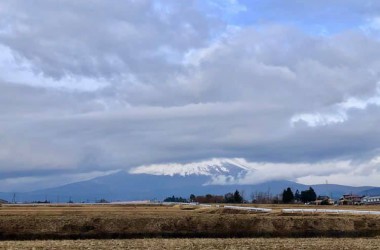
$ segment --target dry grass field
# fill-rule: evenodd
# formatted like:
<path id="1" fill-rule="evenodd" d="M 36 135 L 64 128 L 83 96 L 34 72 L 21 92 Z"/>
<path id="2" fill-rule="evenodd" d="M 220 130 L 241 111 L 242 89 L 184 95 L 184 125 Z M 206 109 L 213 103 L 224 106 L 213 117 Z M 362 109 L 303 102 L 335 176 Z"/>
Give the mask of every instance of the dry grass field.
<path id="1" fill-rule="evenodd" d="M 370 215 L 316 214 L 281 214 L 281 206 L 273 206 L 275 212 L 268 214 L 213 208 L 206 208 L 186 206 L 130 205 L 75 205 L 71 206 L 0 206 L 0 240 L 88 239 L 130 239 L 159 237 L 170 238 L 218 238 L 241 237 L 375 237 L 380 236 L 380 216 Z M 373 210 L 379 207 L 353 207 L 359 209 Z"/>
<path id="2" fill-rule="evenodd" d="M 274 238 L 260 238 L 250 239 L 246 238 L 240 239 L 235 238 L 223 239 L 197 239 L 140 239 L 118 240 L 64 240 L 60 241 L 56 240 L 42 241 L 10 241 L 0 242 L 0 249 L 90 249 L 162 249 L 160 250 L 169 249 L 200 249 L 204 250 L 213 249 L 288 249 L 316 249 L 320 250 L 341 249 L 380 249 L 380 239 L 372 238 L 373 239 L 363 238 Z"/>
<path id="3" fill-rule="evenodd" d="M 310 209 L 308 208 L 315 209 L 331 209 L 352 210 L 357 210 L 376 211 L 380 211 L 380 205 L 354 205 L 334 206 L 329 206 L 313 205 L 293 204 L 244 204 L 240 206 L 248 206 L 262 208 L 270 208 L 274 210 L 274 212 L 281 212 L 282 209 L 300 208 L 305 209 Z"/>

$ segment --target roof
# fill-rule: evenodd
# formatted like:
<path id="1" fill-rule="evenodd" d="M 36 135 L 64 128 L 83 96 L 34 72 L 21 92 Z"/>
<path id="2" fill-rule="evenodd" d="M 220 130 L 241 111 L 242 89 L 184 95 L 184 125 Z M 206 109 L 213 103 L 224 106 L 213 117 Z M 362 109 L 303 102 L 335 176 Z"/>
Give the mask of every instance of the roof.
<path id="1" fill-rule="evenodd" d="M 343 197 L 362 197 L 360 195 L 352 194 L 344 194 Z"/>
<path id="2" fill-rule="evenodd" d="M 363 198 L 365 199 L 380 199 L 380 196 L 367 196 L 365 197 Z"/>
<path id="3" fill-rule="evenodd" d="M 347 199 L 358 199 L 359 198 L 360 199 L 364 197 L 365 196 L 356 195 L 346 194 L 348 195 L 343 195 L 342 198 Z"/>
<path id="4" fill-rule="evenodd" d="M 317 199 L 330 199 L 330 197 L 328 196 L 320 195 L 322 196 L 318 196 Z"/>

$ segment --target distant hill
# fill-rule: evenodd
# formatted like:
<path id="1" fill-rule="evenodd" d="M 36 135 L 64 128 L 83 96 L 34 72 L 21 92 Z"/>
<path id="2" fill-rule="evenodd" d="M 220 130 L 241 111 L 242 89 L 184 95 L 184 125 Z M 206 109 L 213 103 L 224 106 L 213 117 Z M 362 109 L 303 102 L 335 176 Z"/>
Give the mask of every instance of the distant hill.
<path id="1" fill-rule="evenodd" d="M 123 171 L 106 176 L 95 178 L 91 180 L 74 183 L 58 187 L 30 192 L 22 193 L 17 193 L 16 197 L 17 201 L 41 201 L 47 199 L 53 202 L 66 202 L 70 200 L 77 202 L 93 202 L 102 198 L 110 201 L 125 200 L 140 200 L 153 199 L 162 200 L 171 195 L 187 197 L 191 194 L 199 195 L 212 194 L 224 194 L 228 192 L 232 192 L 237 189 L 243 191 L 246 199 L 250 199 L 250 194 L 261 192 L 270 193 L 275 195 L 281 193 L 284 188 L 291 187 L 293 191 L 306 189 L 310 186 L 288 181 L 272 181 L 254 185 L 203 185 L 209 181 L 209 176 L 196 175 L 182 176 L 177 175 L 169 176 L 163 176 L 143 174 L 130 174 Z M 355 187 L 327 184 L 320 185 L 312 185 L 317 194 L 326 195 L 332 194 L 333 197 L 338 198 L 346 193 L 357 193 L 364 192 L 372 187 Z M 13 194 L 0 194 L 0 198 L 9 200 Z"/>
<path id="2" fill-rule="evenodd" d="M 378 187 L 374 187 L 376 188 L 372 188 L 361 191 L 359 194 L 369 196 L 380 196 L 380 188 Z"/>
<path id="3" fill-rule="evenodd" d="M 334 199 L 340 198 L 343 194 L 347 194 L 351 193 L 356 194 L 360 194 L 366 190 L 373 188 L 374 187 L 368 186 L 355 187 L 333 184 L 320 184 L 316 185 L 312 185 L 312 186 L 318 194 L 322 194 L 330 196 L 336 198 Z"/>
<path id="4" fill-rule="evenodd" d="M 7 204 L 9 202 L 6 200 L 0 199 L 0 204 Z"/>

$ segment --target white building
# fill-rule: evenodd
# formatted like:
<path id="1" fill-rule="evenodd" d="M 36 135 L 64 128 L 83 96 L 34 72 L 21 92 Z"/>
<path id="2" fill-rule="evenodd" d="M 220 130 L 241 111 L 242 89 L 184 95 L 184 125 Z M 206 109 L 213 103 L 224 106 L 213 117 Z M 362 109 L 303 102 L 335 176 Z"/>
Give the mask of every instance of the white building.
<path id="1" fill-rule="evenodd" d="M 380 204 L 380 196 L 367 196 L 362 198 L 362 203 L 367 205 L 376 204 Z"/>

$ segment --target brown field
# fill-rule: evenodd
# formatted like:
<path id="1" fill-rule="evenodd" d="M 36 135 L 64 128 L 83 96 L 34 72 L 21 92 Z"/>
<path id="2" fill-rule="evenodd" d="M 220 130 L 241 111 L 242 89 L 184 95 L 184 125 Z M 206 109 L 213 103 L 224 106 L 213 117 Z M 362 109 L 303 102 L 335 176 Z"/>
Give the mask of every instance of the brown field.
<path id="1" fill-rule="evenodd" d="M 315 214 L 281 214 L 282 205 L 270 206 L 276 210 L 271 214 L 253 213 L 242 211 L 213 208 L 206 208 L 186 206 L 130 205 L 80 205 L 76 206 L 0 206 L 0 240 L 87 239 L 129 239 L 161 237 L 166 238 L 219 238 L 242 237 L 380 237 L 380 216 L 370 215 Z M 368 207 L 354 206 L 353 209 L 378 210 L 379 207 L 372 206 Z M 339 209 L 350 209 L 350 207 L 339 207 Z"/>
<path id="2" fill-rule="evenodd" d="M 197 239 L 139 239 L 117 240 L 76 240 L 22 241 L 10 241 L 0 242 L 0 249 L 206 249 L 290 249 L 317 249 L 321 250 L 340 249 L 380 249 L 380 239 L 356 238 L 302 238 L 298 239 L 292 238 L 260 238 L 250 239 L 246 238 L 240 239 L 235 238 L 223 239 Z"/>
<path id="3" fill-rule="evenodd" d="M 281 209 L 301 208 L 304 209 L 329 209 L 350 210 L 357 210 L 376 211 L 380 211 L 380 205 L 347 205 L 335 206 L 331 205 L 327 206 L 315 205 L 292 204 L 244 204 L 238 206 L 246 206 L 264 208 L 270 208 L 274 210 L 274 212 L 281 212 Z"/>

